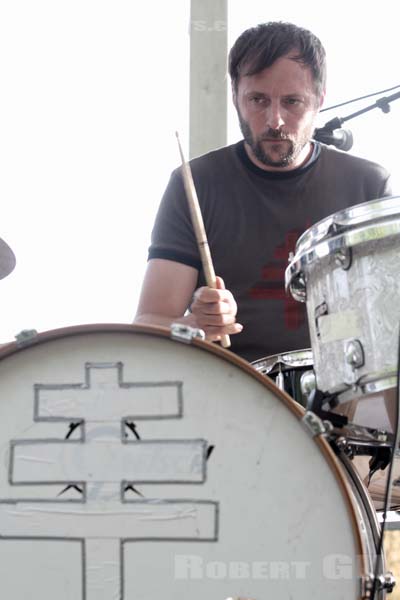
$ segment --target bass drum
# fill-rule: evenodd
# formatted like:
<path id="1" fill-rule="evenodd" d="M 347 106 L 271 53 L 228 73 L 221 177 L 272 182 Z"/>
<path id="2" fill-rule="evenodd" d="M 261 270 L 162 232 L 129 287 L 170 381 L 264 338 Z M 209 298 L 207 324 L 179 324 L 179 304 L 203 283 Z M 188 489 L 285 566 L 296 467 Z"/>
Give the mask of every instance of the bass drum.
<path id="1" fill-rule="evenodd" d="M 169 329 L 112 324 L 80 326 L 41 333 L 21 348 L 15 342 L 0 349 L 0 532 L 0 570 L 3 596 L 15 600 L 94 600 L 129 599 L 152 600 L 160 596 L 182 600 L 266 599 L 329 600 L 367 598 L 368 574 L 373 571 L 376 558 L 374 524 L 363 499 L 324 438 L 305 425 L 304 410 L 249 364 L 216 345 L 194 338 L 189 345 L 171 339 Z"/>

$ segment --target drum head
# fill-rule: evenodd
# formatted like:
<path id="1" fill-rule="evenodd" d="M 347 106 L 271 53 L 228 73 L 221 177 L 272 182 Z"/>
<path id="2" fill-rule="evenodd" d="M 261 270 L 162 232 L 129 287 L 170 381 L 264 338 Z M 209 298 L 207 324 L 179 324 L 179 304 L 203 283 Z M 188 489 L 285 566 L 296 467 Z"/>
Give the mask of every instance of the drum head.
<path id="1" fill-rule="evenodd" d="M 304 411 L 246 362 L 207 342 L 197 341 L 190 345 L 170 340 L 167 330 L 142 327 L 103 325 L 72 328 L 41 334 L 31 345 L 21 349 L 12 344 L 0 352 L 0 500 L 0 568 L 3 596 L 15 600 L 80 600 L 109 600 L 118 598 L 152 600 L 160 596 L 180 600 L 224 600 L 230 598 L 295 600 L 359 598 L 360 577 L 364 575 L 366 564 L 355 502 L 345 483 L 337 462 L 324 440 L 316 441 L 299 420 Z"/>

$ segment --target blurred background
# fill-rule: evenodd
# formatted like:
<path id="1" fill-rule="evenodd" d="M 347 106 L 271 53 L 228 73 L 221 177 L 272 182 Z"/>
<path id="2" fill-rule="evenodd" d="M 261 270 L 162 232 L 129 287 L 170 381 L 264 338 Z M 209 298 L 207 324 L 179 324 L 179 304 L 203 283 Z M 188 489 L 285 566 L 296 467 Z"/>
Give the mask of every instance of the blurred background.
<path id="1" fill-rule="evenodd" d="M 14 272 L 1 282 L 0 344 L 11 340 L 23 329 L 35 328 L 39 331 L 71 325 L 101 322 L 131 322 L 135 313 L 155 213 L 171 171 L 180 163 L 174 131 L 178 130 L 186 153 L 189 147 L 189 82 L 191 10 L 190 0 L 155 1 L 145 4 L 122 0 L 15 0 L 1 3 L 0 12 L 0 193 L 2 212 L 0 235 L 12 248 L 18 261 Z M 305 3 L 288 0 L 279 8 L 259 0 L 242 2 L 228 1 L 228 19 L 217 26 L 227 30 L 229 47 L 245 28 L 267 20 L 288 20 L 310 29 L 322 39 L 328 54 L 328 92 L 325 107 L 400 85 L 397 63 L 398 25 L 395 1 L 387 0 L 370 11 L 363 2 L 337 2 L 333 5 L 310 0 Z M 390 114 L 376 109 L 343 125 L 354 133 L 352 153 L 383 163 L 393 174 L 396 194 L 400 190 L 397 148 L 400 119 L 400 101 L 392 102 Z M 343 117 L 375 101 L 376 97 L 320 114 L 320 126 L 333 117 Z M 241 138 L 229 98 L 227 137 L 229 144 Z"/>

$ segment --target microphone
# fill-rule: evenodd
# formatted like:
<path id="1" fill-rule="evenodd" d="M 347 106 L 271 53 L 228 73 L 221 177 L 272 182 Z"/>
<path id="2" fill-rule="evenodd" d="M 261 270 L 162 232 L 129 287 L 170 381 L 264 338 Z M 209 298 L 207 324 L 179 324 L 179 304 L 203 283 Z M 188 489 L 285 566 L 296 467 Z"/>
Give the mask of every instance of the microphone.
<path id="1" fill-rule="evenodd" d="M 329 145 L 333 145 L 340 150 L 347 151 L 351 149 L 353 145 L 353 136 L 351 131 L 346 129 L 339 128 L 335 129 L 331 129 L 326 127 L 314 129 L 313 139 Z"/>

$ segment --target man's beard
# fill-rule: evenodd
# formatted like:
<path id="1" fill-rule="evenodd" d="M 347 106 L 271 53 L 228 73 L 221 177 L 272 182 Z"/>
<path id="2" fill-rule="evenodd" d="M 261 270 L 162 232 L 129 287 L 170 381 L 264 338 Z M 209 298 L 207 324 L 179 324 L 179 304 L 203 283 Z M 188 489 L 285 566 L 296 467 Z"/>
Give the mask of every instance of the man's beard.
<path id="1" fill-rule="evenodd" d="M 238 110 L 239 123 L 245 141 L 250 147 L 255 157 L 264 165 L 274 167 L 286 167 L 292 164 L 297 158 L 307 143 L 310 141 L 311 135 L 307 135 L 306 131 L 298 140 L 292 138 L 288 135 L 282 134 L 279 130 L 268 129 L 262 135 L 255 139 L 252 133 L 248 122 L 244 120 Z M 279 159 L 274 158 L 270 155 L 266 153 L 261 142 L 267 139 L 271 144 L 273 138 L 278 143 L 284 140 L 285 144 L 281 144 Z"/>

